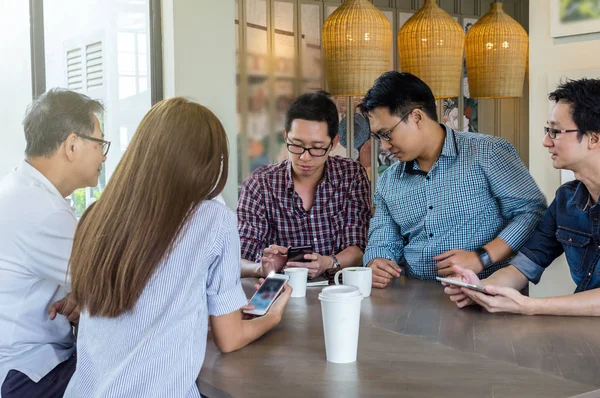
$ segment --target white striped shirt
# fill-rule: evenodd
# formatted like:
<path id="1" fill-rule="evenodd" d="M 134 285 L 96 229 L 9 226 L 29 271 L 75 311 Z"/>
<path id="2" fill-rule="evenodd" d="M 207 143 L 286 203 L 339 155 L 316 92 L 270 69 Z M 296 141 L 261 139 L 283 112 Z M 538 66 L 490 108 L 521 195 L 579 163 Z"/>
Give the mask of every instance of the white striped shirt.
<path id="1" fill-rule="evenodd" d="M 81 314 L 77 344 L 77 368 L 64 397 L 199 397 L 196 380 L 204 360 L 207 336 L 208 315 L 218 316 L 230 313 L 245 305 L 247 300 L 240 283 L 240 249 L 234 213 L 225 206 L 213 200 L 204 202 L 197 208 L 178 238 L 172 251 L 161 263 L 143 291 L 133 310 L 116 318 L 90 317 L 86 311 Z"/>

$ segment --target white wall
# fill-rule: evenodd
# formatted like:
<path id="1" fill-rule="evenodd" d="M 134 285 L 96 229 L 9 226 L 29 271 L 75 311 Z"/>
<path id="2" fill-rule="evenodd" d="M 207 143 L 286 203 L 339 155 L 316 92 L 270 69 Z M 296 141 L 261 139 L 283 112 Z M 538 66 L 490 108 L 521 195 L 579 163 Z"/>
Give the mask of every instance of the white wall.
<path id="1" fill-rule="evenodd" d="M 555 88 L 561 76 L 575 78 L 586 77 L 599 77 L 600 61 L 600 34 L 555 38 L 550 36 L 550 19 L 548 0 L 530 0 L 530 17 L 529 24 L 530 46 L 530 120 L 529 124 L 530 150 L 530 169 L 531 173 L 549 202 L 554 198 L 555 191 L 560 185 L 560 172 L 554 169 L 547 150 L 542 146 L 543 128 L 548 117 L 551 104 L 547 98 L 548 93 Z M 575 285 L 572 281 L 564 257 L 561 257 L 545 272 L 539 285 L 530 287 L 531 296 L 544 296 L 569 294 L 574 291 Z"/>
<path id="2" fill-rule="evenodd" d="M 234 209 L 237 205 L 237 161 L 236 122 L 236 72 L 234 23 L 235 5 L 234 0 L 163 0 L 162 5 L 163 52 L 164 68 L 164 97 L 185 96 L 190 97 L 212 110 L 221 121 L 228 135 L 230 156 L 228 182 L 223 195 L 228 206 Z"/>
<path id="3" fill-rule="evenodd" d="M 0 43 L 0 164 L 0 179 L 5 175 L 23 159 L 25 147 L 25 140 L 22 125 L 22 121 L 27 105 L 32 101 L 30 46 L 29 1 L 0 0 Z"/>

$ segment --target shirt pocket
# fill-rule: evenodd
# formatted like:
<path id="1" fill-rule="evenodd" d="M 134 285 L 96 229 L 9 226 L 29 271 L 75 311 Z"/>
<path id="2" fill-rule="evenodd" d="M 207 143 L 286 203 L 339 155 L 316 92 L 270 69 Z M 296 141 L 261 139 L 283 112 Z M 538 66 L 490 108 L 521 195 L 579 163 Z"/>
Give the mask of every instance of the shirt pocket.
<path id="1" fill-rule="evenodd" d="M 559 226 L 555 234 L 556 238 L 562 245 L 564 249 L 566 258 L 570 268 L 571 268 L 572 272 L 578 273 L 582 272 L 584 266 L 583 261 L 591 239 L 591 235 L 565 228 Z"/>

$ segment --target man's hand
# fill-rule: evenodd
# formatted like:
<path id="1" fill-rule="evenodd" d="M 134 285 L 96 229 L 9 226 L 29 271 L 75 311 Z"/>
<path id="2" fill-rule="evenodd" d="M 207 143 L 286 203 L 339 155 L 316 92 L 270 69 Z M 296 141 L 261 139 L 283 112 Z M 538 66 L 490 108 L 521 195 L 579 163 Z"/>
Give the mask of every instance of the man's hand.
<path id="1" fill-rule="evenodd" d="M 310 278 L 314 278 L 322 274 L 329 268 L 333 267 L 333 261 L 332 257 L 328 256 L 322 256 L 316 253 L 303 255 L 306 260 L 310 260 L 310 262 L 289 262 L 286 264 L 286 268 L 295 268 L 293 267 L 308 268 L 308 275 Z"/>
<path id="2" fill-rule="evenodd" d="M 394 278 L 398 278 L 402 271 L 396 262 L 383 258 L 376 258 L 369 262 L 370 263 L 366 266 L 372 269 L 372 286 L 376 288 L 385 288 Z"/>
<path id="3" fill-rule="evenodd" d="M 264 249 L 263 254 L 261 261 L 261 268 L 259 272 L 260 276 L 264 277 L 268 276 L 272 272 L 278 272 L 282 269 L 285 264 L 287 260 L 287 253 L 288 249 L 286 247 L 275 245 L 270 245 L 268 248 Z"/>
<path id="4" fill-rule="evenodd" d="M 80 313 L 80 309 L 75 300 L 70 293 L 66 297 L 52 304 L 48 309 L 48 313 L 51 320 L 55 319 L 57 314 L 65 315 L 69 321 L 73 323 L 77 323 L 79 319 Z"/>
<path id="5" fill-rule="evenodd" d="M 476 274 L 477 274 L 483 271 L 483 266 L 479 257 L 476 252 L 455 249 L 443 253 L 437 256 L 433 257 L 433 261 L 438 261 L 437 265 L 438 271 L 438 275 L 441 277 L 447 277 L 453 274 L 452 267 L 455 266 L 459 266 L 465 269 L 470 269 Z"/>
<path id="6" fill-rule="evenodd" d="M 469 298 L 483 307 L 490 313 L 504 312 L 528 315 L 532 314 L 530 305 L 533 299 L 523 295 L 515 289 L 508 287 L 503 287 L 491 285 L 486 285 L 485 290 L 493 295 L 489 295 L 465 288 L 461 288 L 463 291 Z"/>
<path id="7" fill-rule="evenodd" d="M 468 296 L 464 293 L 461 287 L 454 285 L 450 285 L 446 283 L 442 282 L 445 287 L 444 292 L 450 296 L 451 301 L 455 302 L 459 309 L 476 303 Z M 478 277 L 472 270 L 463 268 L 458 266 L 453 266 L 451 270 L 454 276 L 450 278 L 467 283 L 478 285 L 482 285 L 482 284 Z"/>

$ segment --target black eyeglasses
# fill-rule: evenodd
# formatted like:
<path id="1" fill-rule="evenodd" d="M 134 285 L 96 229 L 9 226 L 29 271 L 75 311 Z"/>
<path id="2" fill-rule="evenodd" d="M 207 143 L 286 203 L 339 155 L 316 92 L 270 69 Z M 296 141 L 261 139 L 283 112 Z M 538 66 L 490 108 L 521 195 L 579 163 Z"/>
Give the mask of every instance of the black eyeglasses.
<path id="1" fill-rule="evenodd" d="M 107 154 L 110 148 L 111 143 L 112 142 L 82 134 L 75 134 L 79 137 L 92 141 L 96 142 L 101 143 L 103 152 L 103 156 L 107 156 Z"/>
<path id="2" fill-rule="evenodd" d="M 555 139 L 557 134 L 563 133 L 578 132 L 581 130 L 577 129 L 563 130 L 551 128 L 546 126 L 544 129 L 545 133 L 548 134 L 551 139 Z"/>
<path id="3" fill-rule="evenodd" d="M 416 109 L 421 109 L 417 107 L 418 108 L 414 108 L 404 115 L 396 125 L 386 132 L 376 133 L 371 132 L 371 137 L 376 139 L 380 141 L 390 141 L 391 139 L 391 135 L 397 126 L 403 121 Z"/>
<path id="4" fill-rule="evenodd" d="M 300 155 L 304 154 L 307 150 L 311 156 L 316 157 L 320 157 L 325 156 L 332 145 L 333 141 L 326 147 L 322 148 L 316 148 L 314 147 L 308 148 L 298 145 L 289 143 L 286 139 L 286 146 L 288 151 L 293 154 Z"/>

